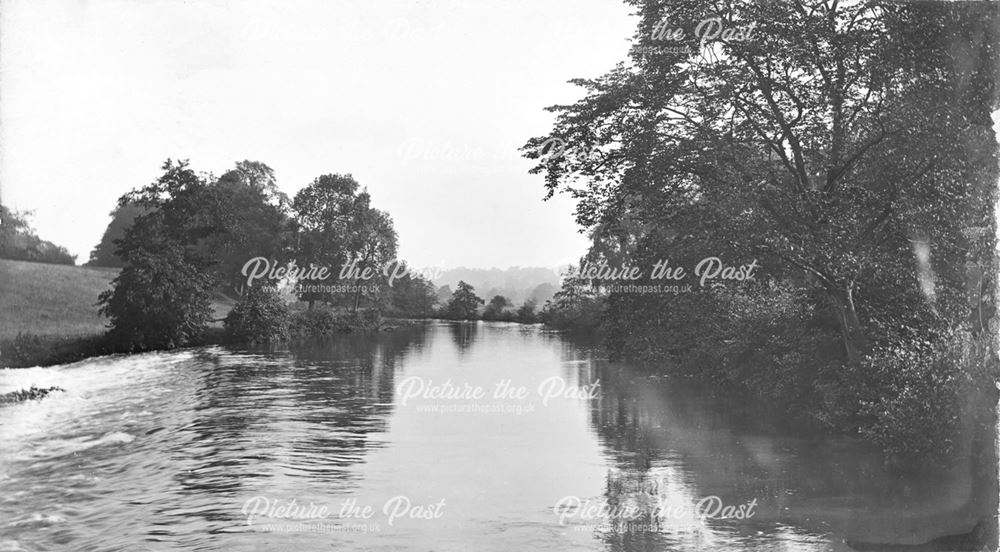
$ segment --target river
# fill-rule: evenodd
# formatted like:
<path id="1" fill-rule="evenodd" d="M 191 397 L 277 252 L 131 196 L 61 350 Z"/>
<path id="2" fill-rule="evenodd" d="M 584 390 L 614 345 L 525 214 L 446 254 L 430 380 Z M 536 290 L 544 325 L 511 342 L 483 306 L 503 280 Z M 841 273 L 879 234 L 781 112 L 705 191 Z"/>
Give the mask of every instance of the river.
<path id="1" fill-rule="evenodd" d="M 939 474 L 907 477 L 885 471 L 876 452 L 854 439 L 797 432 L 792 425 L 705 390 L 649 375 L 647 370 L 608 362 L 598 346 L 531 325 L 432 322 L 377 335 L 359 335 L 285 348 L 237 350 L 219 347 L 94 359 L 67 366 L 0 371 L 0 393 L 35 385 L 65 388 L 42 399 L 0 408 L 0 550 L 146 551 L 175 550 L 428 550 L 817 551 L 862 549 L 875 543 L 916 544 L 941 535 L 967 532 L 983 518 L 995 534 L 996 481 L 978 481 L 961 458 Z"/>

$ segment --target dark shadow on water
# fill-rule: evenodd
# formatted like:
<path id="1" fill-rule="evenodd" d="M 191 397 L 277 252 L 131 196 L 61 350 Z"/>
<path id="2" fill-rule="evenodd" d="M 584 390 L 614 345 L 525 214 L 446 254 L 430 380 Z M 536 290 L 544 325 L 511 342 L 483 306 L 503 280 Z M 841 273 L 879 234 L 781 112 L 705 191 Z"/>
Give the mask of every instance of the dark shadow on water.
<path id="1" fill-rule="evenodd" d="M 443 323 L 447 326 L 454 342 L 460 354 L 467 354 L 476 343 L 479 330 L 479 323 L 476 321 L 449 321 Z"/>
<path id="2" fill-rule="evenodd" d="M 713 547 L 704 542 L 704 550 L 770 550 L 780 542 L 801 541 L 804 550 L 814 550 L 807 544 L 819 540 L 839 543 L 837 549 L 878 550 L 995 550 L 998 500 L 996 420 L 951 458 L 948 467 L 929 473 L 904 475 L 885 468 L 880 451 L 856 438 L 828 435 L 756 401 L 735 399 L 700 385 L 650 376 L 648 370 L 609 362 L 589 353 L 598 350 L 575 342 L 563 350 L 563 357 L 576 365 L 580 383 L 601 382 L 601 395 L 591 403 L 591 425 L 616 469 L 608 478 L 607 504 L 630 502 L 653 489 L 688 503 L 716 495 L 725 504 L 740 505 L 756 499 L 756 515 L 746 520 L 706 520 L 694 534 L 640 521 L 638 529 L 622 525 L 600 534 L 611 550 L 699 549 L 692 535 L 711 531 L 715 539 Z"/>

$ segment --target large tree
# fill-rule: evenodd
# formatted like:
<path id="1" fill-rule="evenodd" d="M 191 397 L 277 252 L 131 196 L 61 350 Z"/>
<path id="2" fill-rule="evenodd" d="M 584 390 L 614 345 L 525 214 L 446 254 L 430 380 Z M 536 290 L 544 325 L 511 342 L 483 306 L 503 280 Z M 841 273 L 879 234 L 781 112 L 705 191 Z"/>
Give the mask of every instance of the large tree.
<path id="1" fill-rule="evenodd" d="M 474 287 L 463 281 L 459 281 L 455 291 L 446 305 L 443 310 L 444 317 L 455 320 L 474 320 L 478 318 L 478 310 L 479 306 L 484 304 L 484 300 L 477 296 L 475 293 Z"/>
<path id="2" fill-rule="evenodd" d="M 994 6 L 821 1 L 745 2 L 630 0 L 641 17 L 629 65 L 622 64 L 599 79 L 574 81 L 588 90 L 585 98 L 572 105 L 555 106 L 558 118 L 551 135 L 532 139 L 527 145 L 528 157 L 542 157 L 537 149 L 546 139 L 559 138 L 568 145 L 562 156 L 546 158 L 535 170 L 545 173 L 550 194 L 565 187 L 578 199 L 577 221 L 595 232 L 595 243 L 614 242 L 649 254 L 669 242 L 674 250 L 757 255 L 774 276 L 793 277 L 822 293 L 821 305 L 835 319 L 847 360 L 856 364 L 870 351 L 874 340 L 900 323 L 956 320 L 970 307 L 964 294 L 967 262 L 992 274 L 992 160 L 994 144 L 989 114 L 995 91 L 996 10 Z M 706 19 L 727 29 L 754 29 L 740 40 L 725 32 L 707 39 L 692 32 Z M 664 25 L 688 30 L 679 44 L 664 44 L 656 30 Z"/>
<path id="3" fill-rule="evenodd" d="M 349 259 L 348 239 L 351 223 L 354 217 L 359 185 L 351 175 L 327 174 L 319 177 L 296 194 L 292 203 L 296 224 L 295 251 L 299 260 L 305 265 L 313 264 L 319 267 L 327 267 L 336 277 L 342 267 Z M 308 292 L 299 295 L 300 300 L 307 301 L 311 310 L 316 300 L 331 300 L 330 293 Z"/>
<path id="4" fill-rule="evenodd" d="M 205 239 L 217 234 L 217 212 L 207 207 L 217 205 L 220 195 L 184 161 L 175 162 L 168 159 L 163 166 L 164 174 L 151 184 L 121 197 L 119 207 L 131 204 L 145 210 L 146 214 L 138 216 L 118 244 L 114 253 L 124 261 L 124 267 L 112 283 L 112 288 L 99 295 L 100 313 L 111 319 L 109 336 L 116 349 L 135 350 L 182 346 L 198 341 L 212 317 L 211 290 L 217 282 L 214 259 L 198 246 Z"/>
<path id="5" fill-rule="evenodd" d="M 398 238 L 391 218 L 387 212 L 372 208 L 370 196 L 366 191 L 362 191 L 355 200 L 350 221 L 348 226 L 347 247 L 349 258 L 354 270 L 351 278 L 355 286 L 353 301 L 353 310 L 358 309 L 362 295 L 362 289 L 367 290 L 367 294 L 373 298 L 378 296 L 380 291 L 386 287 L 387 281 L 385 269 L 392 263 L 396 255 Z M 370 277 L 365 278 L 366 272 Z"/>

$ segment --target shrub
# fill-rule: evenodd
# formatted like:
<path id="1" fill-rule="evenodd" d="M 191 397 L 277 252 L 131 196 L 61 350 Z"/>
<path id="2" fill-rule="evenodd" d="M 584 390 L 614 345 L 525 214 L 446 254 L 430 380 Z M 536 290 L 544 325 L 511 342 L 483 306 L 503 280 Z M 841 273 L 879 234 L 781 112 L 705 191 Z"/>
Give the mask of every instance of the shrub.
<path id="1" fill-rule="evenodd" d="M 547 302 L 541 313 L 536 318 L 552 328 L 575 332 L 588 333 L 597 330 L 601 323 L 606 301 L 604 297 L 591 294 L 582 294 L 566 293 L 564 287 L 552 300 Z"/>
<path id="2" fill-rule="evenodd" d="M 962 411 L 963 397 L 975 387 L 975 375 L 982 360 L 974 355 L 971 336 L 957 333 L 954 338 L 941 340 L 933 344 L 927 341 L 904 343 L 882 349 L 871 355 L 860 369 L 869 371 L 873 389 L 860 397 L 860 415 L 867 421 L 859 428 L 862 434 L 880 446 L 892 463 L 904 463 L 910 459 L 921 457 L 923 462 L 932 462 L 947 455 L 957 442 L 962 428 Z"/>
<path id="3" fill-rule="evenodd" d="M 537 322 L 536 305 L 535 301 L 529 299 L 517 310 L 516 317 L 516 321 L 525 324 L 531 324 Z"/>
<path id="4" fill-rule="evenodd" d="M 223 322 L 229 338 L 252 343 L 268 343 L 284 341 L 289 338 L 290 315 L 287 304 L 277 294 L 258 288 L 250 287 L 233 308 Z"/>
<path id="5" fill-rule="evenodd" d="M 355 331 L 368 331 L 381 329 L 382 325 L 381 313 L 374 309 L 367 309 L 344 313 L 338 313 L 324 308 L 295 312 L 291 317 L 290 326 L 291 337 L 298 339 L 329 336 L 341 333 L 349 333 Z"/>
<path id="6" fill-rule="evenodd" d="M 73 362 L 86 358 L 115 352 L 109 346 L 104 335 L 76 336 L 71 337 L 55 336 L 41 336 L 22 332 L 12 339 L 0 341 L 0 367 L 17 368 L 35 366 L 45 366 Z"/>
<path id="7" fill-rule="evenodd" d="M 193 344 L 200 340 L 213 314 L 209 291 L 214 282 L 211 276 L 199 267 L 189 262 L 182 246 L 166 242 L 152 249 L 137 248 L 131 251 L 126 265 L 113 282 L 113 289 L 103 292 L 99 298 L 101 314 L 110 317 L 111 327 L 107 338 L 116 349 L 124 352 L 153 349 L 165 349 Z"/>

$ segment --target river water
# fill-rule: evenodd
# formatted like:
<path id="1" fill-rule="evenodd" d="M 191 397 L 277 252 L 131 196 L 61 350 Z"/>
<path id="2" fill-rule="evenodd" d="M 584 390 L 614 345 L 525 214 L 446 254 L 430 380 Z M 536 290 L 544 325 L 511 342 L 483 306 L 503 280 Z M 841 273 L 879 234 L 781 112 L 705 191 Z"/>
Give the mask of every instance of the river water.
<path id="1" fill-rule="evenodd" d="M 220 347 L 89 360 L 69 366 L 0 371 L 0 393 L 35 385 L 65 388 L 41 400 L 0 407 L 0 550 L 237 550 L 526 550 L 814 551 L 864 549 L 876 543 L 916 544 L 943 535 L 970 531 L 979 519 L 995 524 L 996 502 L 977 498 L 997 484 L 976 479 L 960 457 L 953 468 L 928 476 L 899 476 L 883 470 L 877 454 L 853 439 L 797 435 L 784 420 L 755 415 L 747 406 L 634 368 L 607 362 L 596 344 L 573 340 L 535 326 L 433 322 L 378 335 L 353 336 L 275 350 L 232 350 Z"/>

